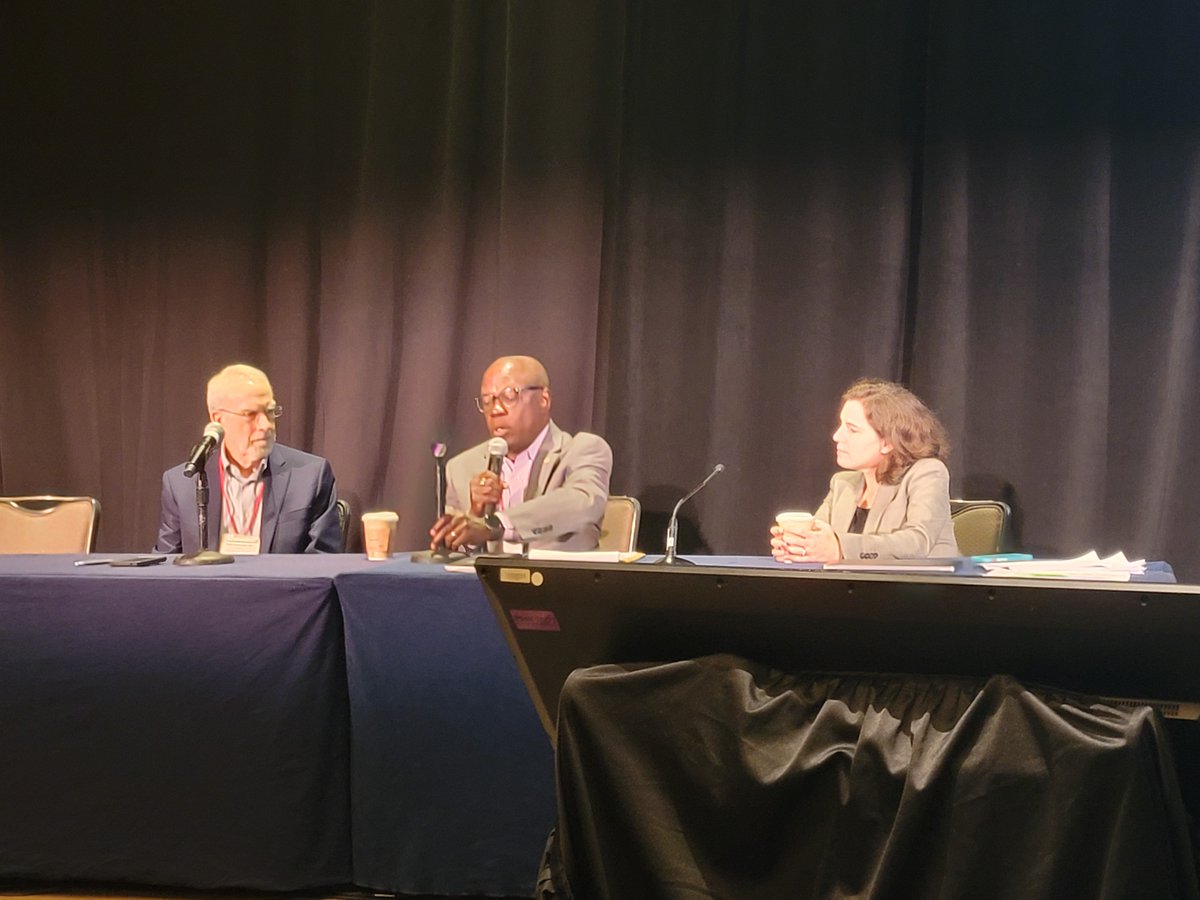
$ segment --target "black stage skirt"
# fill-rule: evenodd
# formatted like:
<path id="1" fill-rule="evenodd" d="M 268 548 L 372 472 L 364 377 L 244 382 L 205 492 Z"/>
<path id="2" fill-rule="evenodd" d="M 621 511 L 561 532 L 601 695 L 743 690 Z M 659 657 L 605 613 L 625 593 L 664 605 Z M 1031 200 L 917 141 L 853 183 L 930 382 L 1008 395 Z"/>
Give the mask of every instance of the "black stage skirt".
<path id="1" fill-rule="evenodd" d="M 539 876 L 540 897 L 585 900 L 848 898 L 1071 900 L 1078 898 L 1195 898 L 1200 896 L 1186 818 L 1161 720 L 1149 707 L 1126 709 L 1101 700 L 1020 685 L 1006 676 L 982 680 L 886 675 L 789 675 L 728 655 L 654 666 L 605 665 L 574 672 L 562 692 L 557 739 L 558 823 Z"/>

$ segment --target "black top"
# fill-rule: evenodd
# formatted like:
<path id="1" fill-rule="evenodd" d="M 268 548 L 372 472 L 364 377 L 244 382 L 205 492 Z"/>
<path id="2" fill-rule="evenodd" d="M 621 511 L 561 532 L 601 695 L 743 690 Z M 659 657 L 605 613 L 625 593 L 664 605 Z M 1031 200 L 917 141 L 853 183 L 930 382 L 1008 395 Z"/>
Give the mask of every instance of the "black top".
<path id="1" fill-rule="evenodd" d="M 849 526 L 848 533 L 861 534 L 863 533 L 869 510 L 868 508 L 860 507 L 856 507 L 855 511 Z"/>

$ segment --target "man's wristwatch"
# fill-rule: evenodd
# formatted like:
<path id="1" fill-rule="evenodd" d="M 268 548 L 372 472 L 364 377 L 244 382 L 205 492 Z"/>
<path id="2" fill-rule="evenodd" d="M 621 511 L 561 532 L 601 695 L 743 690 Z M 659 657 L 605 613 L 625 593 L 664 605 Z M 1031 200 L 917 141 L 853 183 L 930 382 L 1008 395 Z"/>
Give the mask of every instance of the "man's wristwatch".
<path id="1" fill-rule="evenodd" d="M 484 517 L 483 521 L 488 526 L 489 530 L 488 541 L 498 541 L 502 539 L 506 530 L 504 524 L 494 512 Z"/>

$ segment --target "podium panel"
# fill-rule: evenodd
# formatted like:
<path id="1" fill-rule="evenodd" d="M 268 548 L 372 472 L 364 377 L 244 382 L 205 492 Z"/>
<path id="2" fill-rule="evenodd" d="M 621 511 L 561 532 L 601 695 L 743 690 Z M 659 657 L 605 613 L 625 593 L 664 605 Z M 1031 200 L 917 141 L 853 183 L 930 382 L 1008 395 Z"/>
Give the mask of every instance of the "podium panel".
<path id="1" fill-rule="evenodd" d="M 1155 896 L 1197 896 L 1194 848 L 1184 811 L 1200 814 L 1200 728 L 1195 721 L 1160 721 L 1143 704 L 1184 707 L 1200 702 L 1200 588 L 1170 584 L 1080 582 L 787 570 L 779 567 L 590 564 L 493 558 L 475 566 L 541 720 L 558 751 L 558 830 L 547 852 L 542 878 L 555 890 L 597 887 L 596 896 L 663 896 L 682 885 L 730 896 L 897 896 L 889 887 L 918 883 L 891 863 L 913 859 L 912 845 L 934 850 L 921 876 L 963 889 L 954 896 L 1063 896 L 1062 885 L 1122 893 L 1124 884 L 1150 885 Z M 761 834 L 764 819 L 787 840 L 747 847 L 728 836 Z M 930 788 L 924 760 L 945 757 L 950 775 Z M 1007 820 L 977 803 L 1003 794 Z M 1013 884 L 1003 889 L 991 865 L 1000 857 Z M 1062 761 L 1046 771 L 1026 771 L 1030 758 Z M 1019 809 L 1010 803 L 1018 782 L 1030 801 Z M 1024 865 L 1011 866 L 1017 840 L 1025 840 Z M 841 823 L 837 833 L 813 832 L 814 823 Z M 1001 857 L 972 850 L 998 844 L 1008 848 Z M 953 721 L 944 719 L 947 696 L 957 697 Z M 879 893 L 859 889 L 882 871 Z M 1090 696 L 1142 702 L 1095 705 Z M 979 812 L 978 820 L 958 820 L 947 811 Z M 979 782 L 963 777 L 974 765 Z"/>
<path id="2" fill-rule="evenodd" d="M 1174 584 L 1116 583 L 809 571 L 733 566 L 676 567 L 484 558 L 477 563 L 478 574 L 546 731 L 553 740 L 560 687 L 573 669 L 605 663 L 669 662 L 728 652 L 788 672 L 858 672 L 985 677 L 1001 673 L 1030 684 L 1109 697 L 1181 702 L 1200 702 L 1200 587 Z"/>

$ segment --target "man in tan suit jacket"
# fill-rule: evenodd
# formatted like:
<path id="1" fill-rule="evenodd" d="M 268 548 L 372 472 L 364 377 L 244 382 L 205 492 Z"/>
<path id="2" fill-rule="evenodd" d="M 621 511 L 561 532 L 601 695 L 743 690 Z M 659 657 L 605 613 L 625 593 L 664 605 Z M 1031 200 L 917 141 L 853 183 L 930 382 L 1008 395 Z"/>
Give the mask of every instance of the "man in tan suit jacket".
<path id="1" fill-rule="evenodd" d="M 487 547 L 496 552 L 505 542 L 514 549 L 541 548 L 588 551 L 597 547 L 608 494 L 613 452 L 604 439 L 584 431 L 573 435 L 561 430 L 550 418 L 552 399 L 548 376 L 542 364 L 531 357 L 516 356 L 497 359 L 484 374 L 477 403 L 492 436 L 505 439 L 509 450 L 500 476 L 488 471 L 488 445 L 486 441 L 454 457 L 447 465 L 447 514 L 431 527 L 431 548 L 444 539 L 451 549 Z M 494 505 L 497 512 L 485 518 L 487 506 Z"/>

